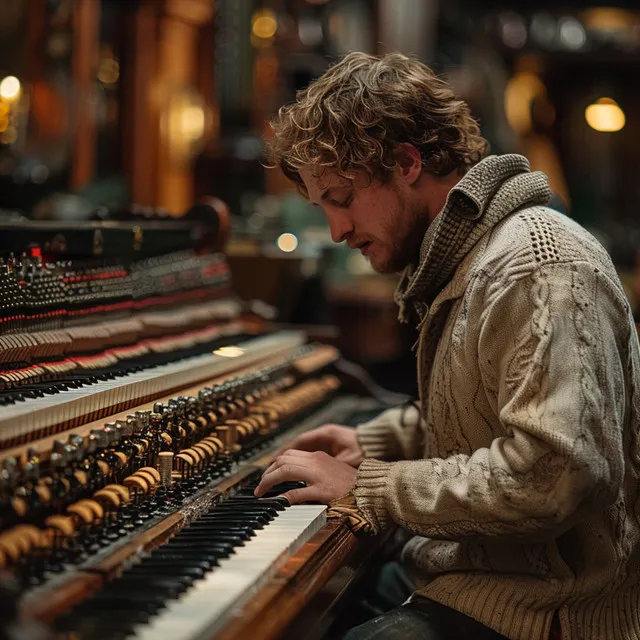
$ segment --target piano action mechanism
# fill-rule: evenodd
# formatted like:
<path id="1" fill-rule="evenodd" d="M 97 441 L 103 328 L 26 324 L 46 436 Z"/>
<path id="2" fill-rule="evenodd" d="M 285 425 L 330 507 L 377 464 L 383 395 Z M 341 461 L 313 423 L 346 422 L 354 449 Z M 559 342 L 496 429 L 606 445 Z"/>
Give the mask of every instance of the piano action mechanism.
<path id="1" fill-rule="evenodd" d="M 231 292 L 229 271 L 220 248 L 224 225 L 218 213 L 207 220 L 200 207 L 198 218 L 174 221 L 127 220 L 60 227 L 44 223 L 5 222 L 0 230 L 0 572 L 14 577 L 19 616 L 43 621 L 57 638 L 231 638 L 322 637 L 349 589 L 384 541 L 356 537 L 342 518 L 328 518 L 325 505 L 289 506 L 276 489 L 263 499 L 253 497 L 253 488 L 276 452 L 301 431 L 328 422 L 349 422 L 357 412 L 381 410 L 380 403 L 356 393 L 335 366 L 340 354 L 330 345 L 309 345 L 300 331 L 273 331 Z"/>

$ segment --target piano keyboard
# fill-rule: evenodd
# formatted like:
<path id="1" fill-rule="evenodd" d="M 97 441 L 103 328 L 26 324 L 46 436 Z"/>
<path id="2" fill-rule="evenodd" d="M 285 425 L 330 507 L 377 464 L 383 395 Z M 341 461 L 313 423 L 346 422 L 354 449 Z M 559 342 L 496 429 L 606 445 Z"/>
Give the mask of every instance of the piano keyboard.
<path id="1" fill-rule="evenodd" d="M 326 523 L 326 506 L 312 505 L 298 505 L 287 509 L 254 538 L 238 549 L 205 579 L 200 581 L 179 600 L 172 603 L 149 626 L 137 628 L 134 637 L 143 640 L 170 638 L 174 640 L 195 640 L 201 638 L 208 638 L 235 613 L 239 616 L 242 607 L 268 580 L 283 558 L 294 553 Z"/>
<path id="2" fill-rule="evenodd" d="M 326 523 L 326 505 L 298 505 L 292 507 L 276 494 L 289 488 L 281 485 L 270 492 L 269 497 L 257 499 L 253 497 L 253 485 L 217 505 L 171 539 L 59 620 L 56 625 L 61 637 L 114 640 L 121 638 L 191 640 L 210 637 L 235 614 L 239 614 L 243 605 L 266 583 L 277 569 Z"/>
<path id="3" fill-rule="evenodd" d="M 361 399 L 346 395 L 348 384 L 363 390 L 361 374 L 353 376 L 332 346 L 307 344 L 303 332 L 284 331 L 257 338 L 255 332 L 272 331 L 258 305 L 245 306 L 230 291 L 228 265 L 213 247 L 223 247 L 229 216 L 217 205 L 210 211 L 200 205 L 190 220 L 156 223 L 134 216 L 120 223 L 49 224 L 33 222 L 2 225 L 0 261 L 0 592 L 0 636 L 36 637 L 32 625 L 42 623 L 60 640 L 150 638 L 194 640 L 221 634 L 235 639 L 278 634 L 297 617 L 296 607 L 307 607 L 342 563 L 361 547 L 345 524 L 326 516 L 324 505 L 290 506 L 276 493 L 258 500 L 244 483 L 257 477 L 281 447 L 299 432 L 326 422 L 344 422 Z M 285 591 L 298 604 L 281 606 Z M 51 240 L 54 233 L 66 239 L 59 246 Z M 303 544 L 317 532 L 313 546 Z"/>
<path id="4" fill-rule="evenodd" d="M 18 439 L 38 430 L 69 422 L 101 410 L 108 409 L 123 403 L 130 404 L 140 403 L 145 399 L 166 394 L 168 390 L 187 386 L 192 383 L 219 375 L 230 369 L 230 359 L 234 368 L 250 365 L 262 359 L 288 352 L 304 343 L 303 334 L 293 331 L 284 331 L 277 333 L 241 342 L 236 346 L 224 348 L 211 354 L 202 355 L 132 373 L 110 380 L 97 382 L 91 385 L 89 394 L 86 388 L 72 389 L 48 396 L 26 400 L 18 404 L 3 408 L 0 420 L 0 431 L 3 440 Z"/>

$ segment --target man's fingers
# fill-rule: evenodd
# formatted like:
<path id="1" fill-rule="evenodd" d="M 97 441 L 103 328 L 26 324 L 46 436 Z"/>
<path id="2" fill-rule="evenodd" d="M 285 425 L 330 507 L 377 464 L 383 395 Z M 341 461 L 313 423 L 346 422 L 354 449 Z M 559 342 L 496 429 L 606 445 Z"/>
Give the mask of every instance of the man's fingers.
<path id="1" fill-rule="evenodd" d="M 330 440 L 326 434 L 310 431 L 295 438 L 292 443 L 291 442 L 287 449 L 293 449 L 307 451 L 314 451 L 319 450 L 326 451 L 330 444 Z"/>
<path id="2" fill-rule="evenodd" d="M 300 465 L 288 463 L 275 469 L 268 474 L 264 474 L 258 486 L 253 493 L 259 497 L 274 486 L 283 482 L 298 480 L 307 482 L 310 478 L 310 473 L 307 467 Z"/>
<path id="3" fill-rule="evenodd" d="M 267 475 L 285 464 L 296 464 L 303 465 L 307 461 L 304 459 L 314 455 L 311 452 L 295 450 L 291 449 L 292 450 L 287 450 L 282 454 L 277 456 L 275 460 L 271 464 L 265 471 L 263 475 Z"/>
<path id="4" fill-rule="evenodd" d="M 312 485 L 308 487 L 294 489 L 286 492 L 281 495 L 287 499 L 291 505 L 300 504 L 306 502 L 323 502 L 318 489 Z"/>
<path id="5" fill-rule="evenodd" d="M 341 451 L 338 455 L 334 456 L 336 460 L 343 462 L 357 468 L 363 460 L 363 454 L 349 450 Z"/>

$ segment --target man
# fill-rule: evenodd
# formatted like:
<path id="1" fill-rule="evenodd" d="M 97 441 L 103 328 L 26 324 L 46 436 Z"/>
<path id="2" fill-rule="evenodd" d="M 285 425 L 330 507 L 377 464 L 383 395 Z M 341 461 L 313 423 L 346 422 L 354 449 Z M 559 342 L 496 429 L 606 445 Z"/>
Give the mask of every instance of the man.
<path id="1" fill-rule="evenodd" d="M 457 100 L 448 85 L 420 63 L 395 53 L 380 58 L 353 52 L 298 95 L 295 103 L 281 109 L 273 124 L 272 158 L 310 201 L 324 209 L 334 240 L 360 250 L 381 274 L 404 269 L 396 296 L 402 320 L 416 322 L 421 334 L 416 345 L 420 408 L 393 409 L 354 430 L 331 424 L 303 435 L 266 470 L 256 494 L 286 480 L 305 480 L 307 487 L 287 492 L 290 502 L 332 501 L 349 493 L 374 532 L 396 524 L 414 534 L 402 556 L 418 587 L 409 603 L 349 633 L 348 638 L 388 638 L 394 628 L 408 637 L 547 639 L 557 624 L 564 640 L 640 639 L 640 348 L 628 304 L 609 256 L 591 235 L 571 220 L 545 207 L 551 195 L 545 175 L 531 172 L 525 158 L 515 155 L 486 157 L 486 145 L 465 104 Z"/>

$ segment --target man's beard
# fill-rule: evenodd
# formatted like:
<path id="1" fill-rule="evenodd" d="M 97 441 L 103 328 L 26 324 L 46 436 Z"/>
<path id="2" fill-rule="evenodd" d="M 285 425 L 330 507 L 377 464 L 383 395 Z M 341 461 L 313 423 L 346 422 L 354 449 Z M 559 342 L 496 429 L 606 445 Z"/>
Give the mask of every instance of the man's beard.
<path id="1" fill-rule="evenodd" d="M 385 231 L 385 236 L 388 240 L 389 254 L 385 262 L 373 268 L 380 274 L 389 274 L 403 271 L 409 264 L 418 262 L 419 253 L 428 222 L 425 224 L 421 223 L 425 217 L 407 208 L 403 212 L 400 206 L 398 210 L 389 216 L 389 223 Z"/>

